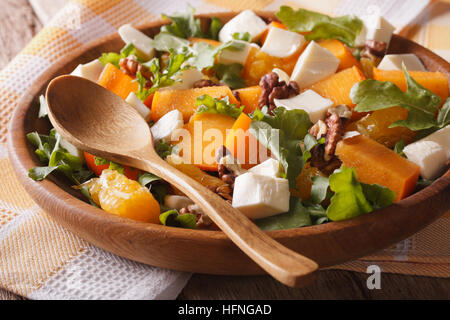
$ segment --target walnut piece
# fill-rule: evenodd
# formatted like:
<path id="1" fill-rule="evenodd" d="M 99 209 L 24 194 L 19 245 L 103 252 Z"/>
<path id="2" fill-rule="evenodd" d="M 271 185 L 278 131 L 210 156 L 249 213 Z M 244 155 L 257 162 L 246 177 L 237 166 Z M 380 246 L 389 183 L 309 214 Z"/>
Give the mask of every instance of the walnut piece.
<path id="1" fill-rule="evenodd" d="M 259 84 L 262 88 L 262 92 L 258 102 L 259 107 L 268 106 L 268 113 L 272 115 L 273 111 L 276 107 L 274 103 L 274 99 L 286 99 L 294 96 L 298 94 L 300 90 L 297 83 L 291 80 L 287 85 L 285 81 L 279 81 L 278 75 L 274 72 L 270 72 L 262 77 Z"/>

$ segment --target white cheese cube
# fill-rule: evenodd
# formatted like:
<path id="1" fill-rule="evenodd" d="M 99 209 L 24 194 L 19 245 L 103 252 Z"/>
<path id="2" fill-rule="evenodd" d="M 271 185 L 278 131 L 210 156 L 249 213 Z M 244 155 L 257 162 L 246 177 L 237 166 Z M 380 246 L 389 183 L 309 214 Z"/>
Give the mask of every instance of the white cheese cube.
<path id="1" fill-rule="evenodd" d="M 251 172 L 255 174 L 263 175 L 275 178 L 280 178 L 280 164 L 278 160 L 271 158 L 270 158 L 265 161 L 249 169 L 248 172 Z"/>
<path id="2" fill-rule="evenodd" d="M 420 60 L 415 54 L 410 53 L 408 54 L 389 54 L 384 56 L 377 68 L 383 70 L 402 70 L 402 62 L 408 71 L 426 71 L 425 67 Z"/>
<path id="3" fill-rule="evenodd" d="M 403 150 L 408 159 L 416 164 L 420 167 L 420 173 L 423 178 L 428 179 L 434 179 L 444 170 L 447 160 L 450 159 L 450 126 L 447 126 L 439 130 L 424 138 L 406 146 Z"/>
<path id="4" fill-rule="evenodd" d="M 156 142 L 163 139 L 163 140 L 170 141 L 171 136 L 173 132 L 177 129 L 182 128 L 184 124 L 183 120 L 183 116 L 180 111 L 175 109 L 169 112 L 160 118 L 151 128 L 153 139 Z"/>
<path id="5" fill-rule="evenodd" d="M 416 164 L 420 167 L 420 175 L 425 179 L 433 179 L 442 173 L 447 159 L 446 153 L 444 149 L 437 143 L 432 141 L 418 141 L 405 147 L 402 151 L 407 155 L 408 160 Z"/>
<path id="6" fill-rule="evenodd" d="M 311 122 L 315 123 L 319 120 L 324 119 L 327 112 L 334 104 L 332 100 L 324 98 L 314 91 L 312 90 L 307 90 L 302 93 L 294 97 L 286 99 L 274 99 L 274 102 L 277 107 L 284 107 L 289 110 L 298 109 L 302 109 L 308 113 L 310 118 Z"/>
<path id="7" fill-rule="evenodd" d="M 174 77 L 175 80 L 181 80 L 176 82 L 172 85 L 167 87 L 162 88 L 159 90 L 174 90 L 189 89 L 193 88 L 194 83 L 202 79 L 204 77 L 203 76 L 202 72 L 195 68 L 189 68 L 191 69 L 184 70 L 179 74 Z"/>
<path id="8" fill-rule="evenodd" d="M 339 65 L 340 61 L 333 53 L 317 44 L 315 41 L 311 41 L 309 44 L 300 56 L 291 75 L 291 80 L 297 82 L 301 90 L 302 89 L 327 77 L 335 73 Z"/>
<path id="9" fill-rule="evenodd" d="M 153 47 L 152 42 L 153 40 L 142 32 L 136 29 L 127 23 L 126 25 L 121 26 L 118 30 L 118 32 L 123 41 L 127 44 L 133 44 L 134 46 L 142 56 L 143 59 L 149 60 L 153 58 L 156 53 Z"/>
<path id="10" fill-rule="evenodd" d="M 244 48 L 241 50 L 237 50 L 227 49 L 221 50 L 217 56 L 218 62 L 218 63 L 223 64 L 229 64 L 238 63 L 244 65 L 246 61 L 249 54 L 251 48 L 254 47 L 259 48 L 259 46 L 255 44 L 240 40 L 235 40 L 235 41 L 243 44 Z"/>
<path id="11" fill-rule="evenodd" d="M 148 121 L 150 114 L 150 109 L 137 97 L 135 93 L 131 92 L 125 101 L 133 107 L 146 121 Z"/>
<path id="12" fill-rule="evenodd" d="M 306 41 L 303 35 L 301 35 L 298 33 L 274 27 L 270 27 L 266 38 L 264 44 L 260 50 L 272 56 L 277 57 L 283 58 L 291 56 L 299 50 L 305 45 Z"/>
<path id="13" fill-rule="evenodd" d="M 81 64 L 77 66 L 77 68 L 70 74 L 72 75 L 84 78 L 94 82 L 98 82 L 97 81 L 104 68 L 103 64 L 97 59 L 85 64 Z"/>
<path id="14" fill-rule="evenodd" d="M 290 78 L 288 74 L 285 71 L 278 68 L 275 68 L 271 71 L 278 75 L 280 83 L 282 81 L 284 81 L 287 85 L 290 81 Z"/>
<path id="15" fill-rule="evenodd" d="M 73 156 L 77 157 L 83 162 L 85 161 L 83 151 L 79 149 L 75 146 L 66 140 L 61 137 L 60 138 L 60 146 L 65 149 L 67 150 L 67 152 Z"/>
<path id="16" fill-rule="evenodd" d="M 396 28 L 383 17 L 376 14 L 360 17 L 363 22 L 363 26 L 361 32 L 355 40 L 355 46 L 363 46 L 367 40 L 374 40 L 378 42 L 385 42 L 388 47 L 392 35 Z"/>
<path id="17" fill-rule="evenodd" d="M 237 177 L 236 176 L 234 187 L 232 205 L 235 208 L 239 210 L 250 219 L 255 219 L 262 218 L 286 212 L 289 210 L 289 200 L 290 196 L 289 189 L 289 184 L 287 179 L 277 178 L 257 174 L 250 172 L 248 172 Z"/>
<path id="18" fill-rule="evenodd" d="M 233 40 L 233 33 L 243 33 L 248 32 L 250 35 L 251 41 L 255 41 L 263 34 L 267 27 L 267 24 L 257 15 L 253 11 L 249 10 L 244 10 L 229 21 L 223 26 L 219 33 L 219 41 L 224 43 L 228 41 Z"/>

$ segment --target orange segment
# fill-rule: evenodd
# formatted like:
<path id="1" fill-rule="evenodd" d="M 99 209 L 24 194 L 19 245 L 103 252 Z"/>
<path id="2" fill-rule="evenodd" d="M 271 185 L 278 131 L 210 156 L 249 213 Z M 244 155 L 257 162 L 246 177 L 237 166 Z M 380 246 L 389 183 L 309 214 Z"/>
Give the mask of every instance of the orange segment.
<path id="1" fill-rule="evenodd" d="M 136 181 L 129 179 L 115 170 L 105 169 L 102 173 L 100 177 L 93 179 L 87 183 L 92 199 L 104 210 L 108 212 L 122 217 L 144 222 L 159 224 L 160 205 L 154 198 L 147 188 L 143 187 Z"/>

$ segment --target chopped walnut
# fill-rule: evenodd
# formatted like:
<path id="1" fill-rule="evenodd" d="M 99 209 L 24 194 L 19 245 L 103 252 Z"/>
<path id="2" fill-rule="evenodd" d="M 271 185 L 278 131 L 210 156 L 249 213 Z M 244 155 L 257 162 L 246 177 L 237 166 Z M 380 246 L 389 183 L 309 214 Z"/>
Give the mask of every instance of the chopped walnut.
<path id="1" fill-rule="evenodd" d="M 384 41 L 379 42 L 374 40 L 367 40 L 363 51 L 361 54 L 364 56 L 367 54 L 369 54 L 382 58 L 385 54 L 387 49 L 387 45 Z"/>
<path id="2" fill-rule="evenodd" d="M 300 90 L 297 83 L 291 80 L 287 85 L 285 81 L 279 81 L 278 75 L 274 72 L 270 72 L 262 77 L 259 84 L 262 88 L 262 92 L 258 102 L 259 107 L 268 106 L 268 114 L 273 114 L 273 111 L 276 107 L 274 103 L 274 99 L 285 99 L 289 98 L 298 94 Z"/>
<path id="3" fill-rule="evenodd" d="M 197 228 L 204 228 L 209 227 L 213 223 L 211 219 L 203 212 L 199 206 L 195 204 L 191 204 L 186 207 L 179 210 L 180 215 L 185 214 L 193 214 L 195 215 L 197 220 L 196 224 Z"/>
<path id="4" fill-rule="evenodd" d="M 331 174 L 336 169 L 340 167 L 341 163 L 339 159 L 335 156 L 335 152 L 337 144 L 342 139 L 342 135 L 344 134 L 346 120 L 351 117 L 351 111 L 346 105 L 339 105 L 329 109 L 325 120 L 319 124 L 320 120 L 310 130 L 310 134 L 313 134 L 318 139 L 325 137 L 325 144 L 321 144 L 314 147 L 311 151 L 311 166 L 317 167 L 318 169 L 327 174 Z M 326 130 L 323 129 L 323 124 L 326 124 Z"/>
<path id="5" fill-rule="evenodd" d="M 132 55 L 122 59 L 121 58 L 119 62 L 120 70 L 123 72 L 133 77 L 135 77 L 138 71 L 141 73 L 143 77 L 149 80 L 151 79 L 152 75 L 148 68 L 139 63 L 136 56 Z"/>

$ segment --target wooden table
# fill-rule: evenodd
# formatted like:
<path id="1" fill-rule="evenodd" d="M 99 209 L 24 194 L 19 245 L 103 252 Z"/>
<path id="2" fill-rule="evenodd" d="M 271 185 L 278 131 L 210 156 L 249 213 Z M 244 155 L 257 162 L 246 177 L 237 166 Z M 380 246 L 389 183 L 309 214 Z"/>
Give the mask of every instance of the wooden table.
<path id="1" fill-rule="evenodd" d="M 181 293 L 178 299 L 450 299 L 450 279 L 416 276 L 410 276 L 382 273 L 381 278 L 381 289 L 368 290 L 366 283 L 369 274 L 337 270 L 325 270 L 320 272 L 318 280 L 310 287 L 299 289 L 293 289 L 284 286 L 267 276 L 244 277 L 216 276 L 195 274 Z M 0 0 L 2 7 L 0 11 L 0 69 L 4 67 L 31 39 L 42 27 L 41 23 L 27 0 Z M 20 299 L 20 297 L 0 291 L 0 299 Z"/>

